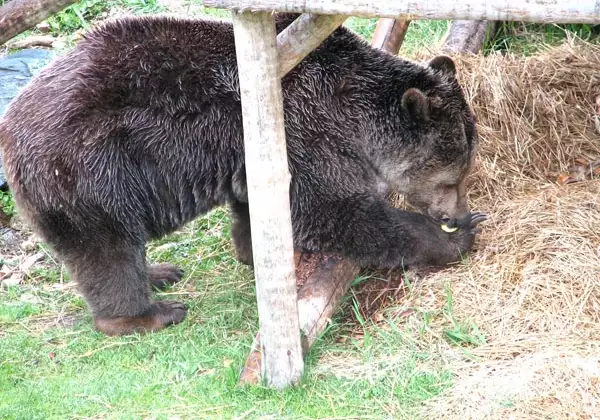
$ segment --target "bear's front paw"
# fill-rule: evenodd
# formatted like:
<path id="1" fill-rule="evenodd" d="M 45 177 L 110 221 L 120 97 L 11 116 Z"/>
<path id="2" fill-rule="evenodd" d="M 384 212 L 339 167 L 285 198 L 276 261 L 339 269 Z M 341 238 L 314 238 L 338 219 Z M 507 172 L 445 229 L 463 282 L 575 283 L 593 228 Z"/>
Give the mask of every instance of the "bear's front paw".
<path id="1" fill-rule="evenodd" d="M 468 213 L 464 216 L 458 219 L 450 219 L 442 220 L 441 227 L 442 230 L 447 233 L 454 233 L 460 231 L 464 233 L 476 234 L 482 231 L 476 226 L 480 223 L 487 220 L 488 216 L 486 214 L 479 212 L 472 213 Z"/>
<path id="2" fill-rule="evenodd" d="M 478 212 L 474 212 L 472 213 L 468 213 L 464 216 L 457 219 L 445 220 L 441 222 L 440 227 L 443 235 L 457 244 L 459 253 L 464 254 L 470 251 L 474 241 L 476 234 L 482 232 L 478 225 L 489 217 L 486 214 Z"/>

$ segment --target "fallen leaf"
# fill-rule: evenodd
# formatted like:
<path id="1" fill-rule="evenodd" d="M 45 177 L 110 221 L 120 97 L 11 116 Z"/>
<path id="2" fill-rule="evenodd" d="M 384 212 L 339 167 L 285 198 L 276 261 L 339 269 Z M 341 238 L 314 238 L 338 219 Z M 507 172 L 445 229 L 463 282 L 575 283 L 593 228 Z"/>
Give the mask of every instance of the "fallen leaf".
<path id="1" fill-rule="evenodd" d="M 33 251 L 37 248 L 39 241 L 37 237 L 33 236 L 27 240 L 23 242 L 20 244 L 20 248 L 25 251 Z"/>
<path id="2" fill-rule="evenodd" d="M 577 179 L 569 174 L 564 173 L 557 176 L 556 181 L 559 185 L 565 185 L 577 182 Z"/>
<path id="3" fill-rule="evenodd" d="M 36 25 L 36 27 L 39 31 L 43 33 L 47 33 L 50 32 L 51 28 L 49 23 L 45 21 Z"/>
<path id="4" fill-rule="evenodd" d="M 204 375 L 211 376 L 216 374 L 216 369 L 213 368 L 209 369 L 203 369 L 199 368 L 196 373 L 198 375 Z"/>

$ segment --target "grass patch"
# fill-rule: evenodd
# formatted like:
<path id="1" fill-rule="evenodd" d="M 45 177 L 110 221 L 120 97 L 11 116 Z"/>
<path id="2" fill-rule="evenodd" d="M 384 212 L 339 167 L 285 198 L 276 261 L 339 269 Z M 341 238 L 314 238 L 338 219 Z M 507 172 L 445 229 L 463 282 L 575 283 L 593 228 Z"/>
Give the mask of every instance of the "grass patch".
<path id="1" fill-rule="evenodd" d="M 513 53 L 519 55 L 532 55 L 540 51 L 548 46 L 555 46 L 561 44 L 567 39 L 573 37 L 577 37 L 589 42 L 596 42 L 600 40 L 600 25 L 582 24 L 536 24 L 520 22 L 502 22 L 499 26 L 494 37 L 484 48 L 484 52 L 500 51 Z"/>
<path id="2" fill-rule="evenodd" d="M 408 31 L 400 51 L 400 55 L 412 56 L 423 50 L 431 49 L 435 49 L 443 38 L 448 28 L 450 21 L 442 20 L 418 20 L 410 22 Z"/>
<path id="3" fill-rule="evenodd" d="M 454 316 L 454 302 L 452 288 L 447 284 L 445 288 L 446 298 L 446 302 L 443 311 L 445 318 L 450 321 L 451 327 L 443 330 L 444 337 L 450 344 L 458 346 L 476 346 L 485 344 L 486 342 L 485 336 L 480 332 L 476 324 L 471 319 L 459 320 Z"/>
<path id="4" fill-rule="evenodd" d="M 31 278 L 19 285 L 0 291 L 0 418 L 25 419 L 79 417 L 119 418 L 216 417 L 248 416 L 307 417 L 359 416 L 364 417 L 409 417 L 420 403 L 447 388 L 451 382 L 450 372 L 435 364 L 435 353 L 421 347 L 418 338 L 398 328 L 391 319 L 384 329 L 366 322 L 361 326 L 343 324 L 352 305 L 346 304 L 334 323 L 312 350 L 307 363 L 307 371 L 299 386 L 280 393 L 261 387 L 241 387 L 237 385 L 238 376 L 250 348 L 258 324 L 252 271 L 235 260 L 229 238 L 230 222 L 227 210 L 217 209 L 175 234 L 149 245 L 148 256 L 151 261 L 167 261 L 181 265 L 187 271 L 181 283 L 156 295 L 157 299 L 180 299 L 189 305 L 188 317 L 182 324 L 154 334 L 111 338 L 94 331 L 84 301 L 65 283 L 59 266 L 36 270 Z"/>
<path id="5" fill-rule="evenodd" d="M 11 192 L 0 191 L 0 212 L 4 213 L 7 217 L 13 217 L 16 213 L 15 204 Z"/>
<path id="6" fill-rule="evenodd" d="M 91 21 L 108 14 L 111 9 L 125 9 L 130 13 L 138 14 L 155 13 L 166 10 L 155 0 L 113 0 L 109 1 L 97 0 L 82 0 L 66 8 L 60 12 L 48 18 L 47 21 L 50 27 L 50 31 L 55 35 L 61 35 L 70 34 L 80 29 L 89 29 Z"/>
<path id="7" fill-rule="evenodd" d="M 400 51 L 400 55 L 408 56 L 412 56 L 425 49 L 435 47 L 443 37 L 447 30 L 450 21 L 442 20 L 416 20 L 410 22 L 409 29 L 406 35 Z M 371 41 L 378 19 L 376 18 L 369 18 L 349 17 L 344 25 L 367 40 Z"/>

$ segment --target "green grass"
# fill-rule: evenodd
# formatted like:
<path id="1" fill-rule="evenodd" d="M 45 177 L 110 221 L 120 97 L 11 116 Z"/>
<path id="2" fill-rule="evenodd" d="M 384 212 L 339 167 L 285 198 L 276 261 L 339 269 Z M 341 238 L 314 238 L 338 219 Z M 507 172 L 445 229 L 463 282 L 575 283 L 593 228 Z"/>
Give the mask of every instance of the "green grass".
<path id="1" fill-rule="evenodd" d="M 503 22 L 496 31 L 495 37 L 485 47 L 485 52 L 494 51 L 510 52 L 515 54 L 528 55 L 535 54 L 545 47 L 557 45 L 563 42 L 569 37 L 575 36 L 587 41 L 594 42 L 600 41 L 600 25 L 580 24 L 546 24 L 548 25 L 517 22 Z"/>
<path id="2" fill-rule="evenodd" d="M 433 20 L 429 21 L 421 20 L 416 21 L 411 21 L 408 31 L 400 51 L 400 55 L 405 55 L 410 56 L 414 55 L 420 51 L 430 48 L 435 48 L 443 38 L 447 30 L 450 21 L 438 20 Z"/>
<path id="3" fill-rule="evenodd" d="M 168 291 L 156 294 L 158 299 L 180 299 L 190 306 L 184 323 L 154 334 L 111 338 L 94 331 L 84 302 L 69 286 L 67 274 L 49 258 L 45 268 L 36 270 L 19 285 L 0 291 L 0 419 L 42 419 L 84 417 L 107 418 L 230 417 L 234 416 L 304 418 L 345 416 L 411 418 L 422 402 L 451 386 L 451 374 L 438 361 L 436 350 L 427 348 L 428 337 L 406 331 L 390 316 L 383 326 L 375 326 L 368 319 L 358 326 L 344 323 L 355 303 L 349 297 L 332 325 L 309 354 L 306 373 L 298 387 L 280 393 L 263 387 L 239 387 L 237 381 L 258 325 L 252 271 L 235 260 L 229 240 L 230 221 L 226 210 L 218 209 L 192 223 L 182 231 L 149 245 L 149 259 L 158 262 L 167 261 L 181 265 L 187 272 L 182 282 Z"/>
<path id="4" fill-rule="evenodd" d="M 547 46 L 554 46 L 563 42 L 569 37 L 575 36 L 588 41 L 595 42 L 600 42 L 600 25 L 580 24 L 536 24 L 517 22 L 504 22 L 499 24 L 493 39 L 486 44 L 483 50 L 484 54 L 497 51 L 526 55 L 531 55 L 536 53 Z M 446 20 L 417 20 L 411 21 L 399 54 L 410 57 L 420 52 L 431 48 L 435 49 L 443 39 L 452 21 Z M 350 17 L 344 25 L 370 41 L 377 23 L 377 19 Z"/>
<path id="5" fill-rule="evenodd" d="M 100 17 L 111 9 L 122 8 L 126 9 L 131 13 L 139 14 L 160 12 L 166 10 L 158 4 L 156 0 L 111 0 L 107 1 L 101 0 L 83 0 L 68 7 L 47 19 L 52 34 L 59 35 L 70 34 L 79 29 L 87 29 L 91 26 L 89 22 Z"/>
<path id="6" fill-rule="evenodd" d="M 432 20 L 430 21 L 422 20 L 411 21 L 411 22 L 400 51 L 400 55 L 408 56 L 412 56 L 424 49 L 436 46 L 443 37 L 449 25 L 449 21 L 439 20 Z M 374 18 L 366 18 L 350 17 L 344 25 L 367 40 L 371 41 L 378 19 Z"/>
<path id="7" fill-rule="evenodd" d="M 7 192 L 0 191 L 0 211 L 4 213 L 6 216 L 11 217 L 15 214 L 16 210 L 15 209 L 15 204 L 11 194 Z"/>

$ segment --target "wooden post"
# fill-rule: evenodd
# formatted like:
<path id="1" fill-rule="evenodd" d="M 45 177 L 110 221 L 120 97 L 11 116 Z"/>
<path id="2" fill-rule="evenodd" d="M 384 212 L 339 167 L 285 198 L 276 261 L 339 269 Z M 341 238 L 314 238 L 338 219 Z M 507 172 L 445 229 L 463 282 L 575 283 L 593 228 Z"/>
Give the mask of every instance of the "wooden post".
<path id="1" fill-rule="evenodd" d="M 341 15 L 314 15 L 304 14 L 298 18 L 277 36 L 277 45 L 279 56 L 279 75 L 282 77 L 291 70 L 305 57 L 316 48 L 334 31 L 347 19 L 347 16 Z"/>
<path id="2" fill-rule="evenodd" d="M 374 48 L 376 48 L 384 50 L 394 55 L 398 54 L 404 39 L 410 23 L 410 20 L 402 18 L 397 19 L 387 18 L 382 18 L 378 20 L 372 39 L 371 44 Z"/>
<path id="3" fill-rule="evenodd" d="M 460 20 L 452 22 L 449 29 L 444 42 L 443 50 L 448 53 L 463 53 L 468 52 L 474 54 L 479 53 L 483 47 L 487 39 L 491 36 L 496 26 L 496 22 L 488 21 L 471 21 Z"/>
<path id="4" fill-rule="evenodd" d="M 443 0 L 414 1 L 404 0 L 393 1 L 387 0 L 257 0 L 203 0 L 206 7 L 229 8 L 243 10 L 256 10 L 299 13 L 330 14 L 360 16 L 372 16 L 396 18 L 403 16 L 408 19 L 498 20 L 503 21 L 526 21 L 542 23 L 600 23 L 600 0 L 527 0 L 496 0 L 492 1 L 460 0 L 453 1 Z"/>
<path id="5" fill-rule="evenodd" d="M 0 46 L 15 36 L 33 27 L 55 13 L 76 2 L 76 0 L 13 0 L 8 2 L 0 8 Z"/>
<path id="6" fill-rule="evenodd" d="M 258 310 L 259 314 L 262 357 L 262 376 L 268 385 L 280 389 L 298 382 L 303 372 L 304 364 L 302 353 L 298 315 L 296 283 L 289 196 L 290 176 L 288 166 L 284 125 L 283 104 L 278 66 L 275 23 L 273 15 L 268 13 L 233 12 L 233 21 L 242 106 L 246 168 Z"/>

